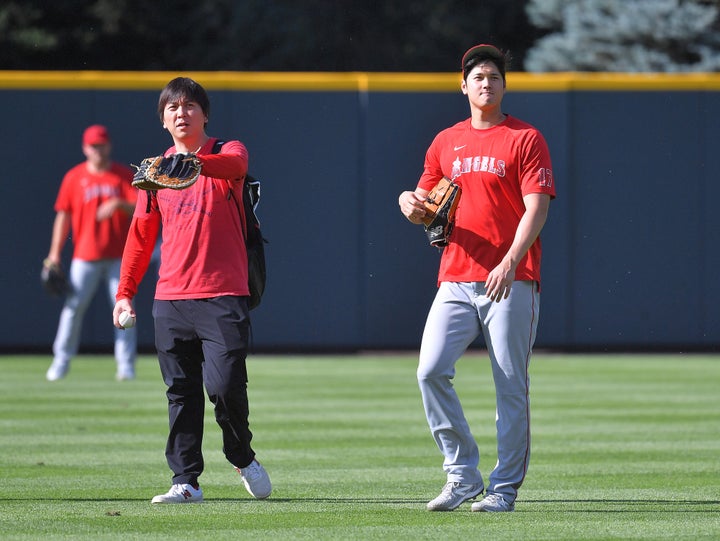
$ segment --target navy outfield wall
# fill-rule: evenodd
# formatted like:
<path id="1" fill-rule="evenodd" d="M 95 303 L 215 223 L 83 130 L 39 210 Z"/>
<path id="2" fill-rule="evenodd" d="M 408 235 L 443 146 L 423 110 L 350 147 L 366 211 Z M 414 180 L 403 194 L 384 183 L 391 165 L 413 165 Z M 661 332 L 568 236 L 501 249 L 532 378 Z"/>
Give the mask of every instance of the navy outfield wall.
<path id="1" fill-rule="evenodd" d="M 398 212 L 397 194 L 414 186 L 421 172 L 425 150 L 437 131 L 469 116 L 466 98 L 460 93 L 458 74 L 288 73 L 205 73 L 187 73 L 208 88 L 212 104 L 208 134 L 242 140 L 250 150 L 250 170 L 263 181 L 263 198 L 259 211 L 268 244 L 269 284 L 263 303 L 253 314 L 253 338 L 256 351 L 417 348 L 427 310 L 434 294 L 439 253 L 428 247 L 422 229 L 408 223 Z M 544 252 L 541 315 L 537 347 L 566 349 L 716 349 L 720 343 L 720 287 L 717 279 L 720 220 L 711 205 L 719 199 L 720 75 L 509 74 L 504 110 L 537 126 L 546 135 L 553 158 L 558 193 L 542 237 Z M 158 92 L 176 72 L 0 72 L 3 118 L 4 178 L 2 184 L 3 253 L 2 288 L 7 302 L 0 333 L 0 350 L 50 350 L 61 304 L 43 294 L 38 273 L 49 244 L 55 194 L 64 171 L 81 160 L 80 135 L 86 125 L 103 122 L 112 130 L 115 158 L 129 164 L 166 150 L 170 140 L 155 114 Z M 109 301 L 102 294 L 93 301 L 83 332 L 83 350 L 107 349 L 112 340 Z M 152 279 L 146 279 L 137 298 L 141 347 L 152 350 Z"/>

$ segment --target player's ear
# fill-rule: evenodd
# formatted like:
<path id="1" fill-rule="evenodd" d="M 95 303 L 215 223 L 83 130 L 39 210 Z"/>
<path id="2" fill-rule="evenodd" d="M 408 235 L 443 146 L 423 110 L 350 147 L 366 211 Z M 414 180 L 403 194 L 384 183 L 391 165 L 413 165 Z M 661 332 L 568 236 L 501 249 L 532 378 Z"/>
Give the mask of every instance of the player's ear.
<path id="1" fill-rule="evenodd" d="M 463 79 L 461 83 L 461 90 L 463 94 L 467 95 L 467 87 L 465 79 Z"/>

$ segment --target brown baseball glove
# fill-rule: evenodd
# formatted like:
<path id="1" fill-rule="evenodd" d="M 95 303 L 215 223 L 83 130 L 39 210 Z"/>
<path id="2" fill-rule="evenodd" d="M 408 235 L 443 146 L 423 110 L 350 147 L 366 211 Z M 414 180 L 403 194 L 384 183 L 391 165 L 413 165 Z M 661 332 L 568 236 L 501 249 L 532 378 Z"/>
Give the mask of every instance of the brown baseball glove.
<path id="1" fill-rule="evenodd" d="M 137 170 L 133 178 L 132 185 L 137 188 L 145 190 L 154 190 L 169 188 L 178 190 L 186 188 L 195 183 L 201 172 L 202 164 L 195 154 L 191 153 L 186 154 L 178 153 L 167 157 L 159 156 L 144 159 L 139 166 L 134 166 Z"/>
<path id="2" fill-rule="evenodd" d="M 427 196 L 424 204 L 426 212 L 423 222 L 427 236 L 431 246 L 442 247 L 447 246 L 454 226 L 455 214 L 462 192 L 461 187 L 446 177 L 443 177 Z"/>

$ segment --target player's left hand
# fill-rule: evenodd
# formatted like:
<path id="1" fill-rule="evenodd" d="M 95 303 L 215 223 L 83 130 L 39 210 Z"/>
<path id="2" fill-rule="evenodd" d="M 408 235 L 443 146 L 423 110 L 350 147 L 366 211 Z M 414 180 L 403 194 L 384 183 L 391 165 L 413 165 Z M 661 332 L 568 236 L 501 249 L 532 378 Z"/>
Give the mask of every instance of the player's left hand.
<path id="1" fill-rule="evenodd" d="M 106 220 L 111 218 L 115 211 L 119 208 L 121 201 L 119 198 L 115 197 L 105 201 L 99 205 L 96 214 L 96 219 L 98 222 Z"/>
<path id="2" fill-rule="evenodd" d="M 486 297 L 495 302 L 499 302 L 504 299 L 508 299 L 515 276 L 515 270 L 504 261 L 490 272 L 485 283 Z"/>

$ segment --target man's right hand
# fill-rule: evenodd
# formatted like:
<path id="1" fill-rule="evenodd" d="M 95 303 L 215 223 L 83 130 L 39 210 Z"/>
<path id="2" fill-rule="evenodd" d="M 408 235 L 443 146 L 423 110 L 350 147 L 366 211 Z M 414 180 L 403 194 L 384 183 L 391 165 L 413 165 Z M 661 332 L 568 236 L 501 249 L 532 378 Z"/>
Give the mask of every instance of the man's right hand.
<path id="1" fill-rule="evenodd" d="M 408 220 L 415 224 L 420 224 L 427 213 L 424 206 L 425 196 L 421 191 L 405 191 L 400 194 L 398 202 L 402 213 Z"/>
<path id="2" fill-rule="evenodd" d="M 126 311 L 130 312 L 131 316 L 135 317 L 136 315 L 132 306 L 130 299 L 123 298 L 117 301 L 113 310 L 113 325 L 119 329 L 123 329 L 123 326 L 120 324 L 119 319 L 120 314 Z"/>

